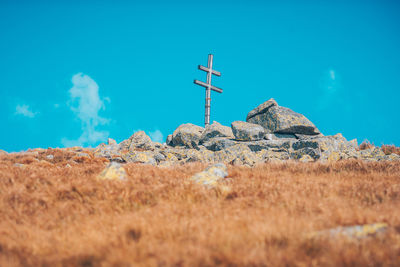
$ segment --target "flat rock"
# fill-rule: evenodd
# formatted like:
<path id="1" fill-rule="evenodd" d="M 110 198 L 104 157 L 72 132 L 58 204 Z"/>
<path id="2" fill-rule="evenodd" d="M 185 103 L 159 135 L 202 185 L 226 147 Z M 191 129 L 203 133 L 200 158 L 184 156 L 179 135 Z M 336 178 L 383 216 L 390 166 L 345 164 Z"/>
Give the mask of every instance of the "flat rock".
<path id="1" fill-rule="evenodd" d="M 242 145 L 247 146 L 251 152 L 257 152 L 263 150 L 283 151 L 289 151 L 291 148 L 293 141 L 294 140 L 288 139 L 290 140 L 283 139 L 280 139 L 276 140 L 262 140 L 256 141 L 242 142 Z"/>
<path id="2" fill-rule="evenodd" d="M 234 135 L 236 140 L 245 141 L 249 141 L 262 140 L 265 136 L 265 131 L 263 127 L 259 125 L 251 123 L 240 121 L 233 121 L 231 125 L 232 131 Z"/>
<path id="3" fill-rule="evenodd" d="M 283 139 L 290 140 L 288 139 L 292 140 L 299 139 L 296 134 L 287 134 L 271 133 L 267 133 L 265 137 L 266 140 L 279 140 Z"/>
<path id="4" fill-rule="evenodd" d="M 202 135 L 204 128 L 190 123 L 186 123 L 188 124 L 183 124 L 178 127 L 174 132 L 172 136 L 172 145 L 175 146 L 183 146 L 189 148 L 196 148 L 198 145 Z"/>
<path id="5" fill-rule="evenodd" d="M 213 151 L 217 151 L 225 149 L 229 147 L 233 146 L 239 142 L 231 139 L 223 138 L 214 138 L 210 140 L 204 143 L 203 142 L 203 146 L 209 150 Z"/>

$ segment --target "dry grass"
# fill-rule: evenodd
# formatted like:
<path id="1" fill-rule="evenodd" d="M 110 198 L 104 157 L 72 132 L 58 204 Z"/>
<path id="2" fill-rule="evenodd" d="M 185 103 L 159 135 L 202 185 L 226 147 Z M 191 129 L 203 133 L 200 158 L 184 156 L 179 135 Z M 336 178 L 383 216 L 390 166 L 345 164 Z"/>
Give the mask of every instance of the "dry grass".
<path id="1" fill-rule="evenodd" d="M 72 168 L 64 167 L 73 156 L 53 151 L 57 156 L 49 163 L 45 161 L 38 162 L 31 156 L 17 157 L 13 155 L 0 157 L 0 266 L 216 266 L 398 266 L 400 259 L 400 163 L 389 162 L 379 163 L 366 163 L 358 161 L 346 161 L 329 164 L 311 163 L 300 163 L 264 164 L 251 169 L 244 167 L 229 167 L 229 175 L 232 179 L 233 193 L 227 196 L 218 196 L 214 192 L 186 183 L 188 177 L 205 167 L 199 163 L 171 168 L 160 168 L 133 164 L 125 165 L 129 178 L 127 182 L 97 181 L 96 176 L 106 164 L 100 159 L 83 160 L 81 164 L 71 164 Z M 335 239 L 310 240 L 306 236 L 308 232 L 339 226 L 370 223 L 385 222 L 390 226 L 385 235 L 358 241 Z M 13 166 L 15 162 L 25 163 L 24 167 Z M 45 154 L 40 154 L 41 159 L 46 159 Z"/>
<path id="2" fill-rule="evenodd" d="M 383 151 L 386 155 L 389 155 L 393 153 L 396 154 L 400 155 L 400 147 L 397 147 L 393 145 L 382 145 L 381 147 Z"/>
<path id="3" fill-rule="evenodd" d="M 381 147 L 381 148 L 386 155 L 389 155 L 393 153 L 396 154 L 400 155 L 400 147 L 396 147 L 395 145 L 384 145 L 384 143 Z M 362 150 L 371 149 L 375 147 L 375 145 L 367 140 L 365 140 L 359 145 L 358 150 Z"/>
<path id="4" fill-rule="evenodd" d="M 358 149 L 360 150 L 364 150 L 373 148 L 376 146 L 372 143 L 371 143 L 367 140 L 364 141 L 360 144 Z"/>

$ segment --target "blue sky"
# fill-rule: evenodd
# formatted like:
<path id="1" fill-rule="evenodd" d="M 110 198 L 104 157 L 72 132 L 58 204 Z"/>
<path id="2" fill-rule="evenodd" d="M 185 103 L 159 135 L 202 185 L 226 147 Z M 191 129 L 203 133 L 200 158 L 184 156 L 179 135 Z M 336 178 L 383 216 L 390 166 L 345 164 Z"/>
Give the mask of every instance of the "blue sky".
<path id="1" fill-rule="evenodd" d="M 399 116 L 400 82 L 400 5 L 394 1 L 149 1 L 72 1 L 0 1 L 0 106 L 0 150 L 17 151 L 38 147 L 61 147 L 73 145 L 95 146 L 109 137 L 122 141 L 139 129 L 144 130 L 156 140 L 163 139 L 182 123 L 204 124 L 204 89 L 194 84 L 193 79 L 205 80 L 205 73 L 196 69 L 198 64 L 206 64 L 208 53 L 214 53 L 214 66 L 223 76 L 213 78 L 214 85 L 225 89 L 222 94 L 212 92 L 211 119 L 227 125 L 236 120 L 244 120 L 251 109 L 272 97 L 280 104 L 305 115 L 326 135 L 341 133 L 348 139 L 369 140 L 378 145 L 382 143 L 400 145 L 400 120 Z"/>

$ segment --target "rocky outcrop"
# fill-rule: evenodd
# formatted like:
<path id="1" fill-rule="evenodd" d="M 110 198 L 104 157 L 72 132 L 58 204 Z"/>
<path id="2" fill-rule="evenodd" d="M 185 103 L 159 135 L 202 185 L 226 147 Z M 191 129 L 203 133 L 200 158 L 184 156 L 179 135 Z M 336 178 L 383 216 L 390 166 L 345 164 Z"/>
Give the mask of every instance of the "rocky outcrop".
<path id="1" fill-rule="evenodd" d="M 295 160 L 303 162 L 321 161 L 326 162 L 350 159 L 361 159 L 367 161 L 400 160 L 400 156 L 396 154 L 385 155 L 384 151 L 378 147 L 374 147 L 360 151 L 356 140 L 347 141 L 341 134 L 330 136 L 323 136 L 313 124 L 302 115 L 278 105 L 274 99 L 265 102 L 250 112 L 247 117 L 248 122 L 254 120 L 258 124 L 240 121 L 236 121 L 231 124 L 231 129 L 216 122 L 203 128 L 190 123 L 181 125 L 171 134 L 167 136 L 166 144 L 155 143 L 142 131 L 134 133 L 130 138 L 118 144 L 112 143 L 99 145 L 92 153 L 97 157 L 105 157 L 114 162 L 123 162 L 167 166 L 178 164 L 194 162 L 200 162 L 209 164 L 222 163 L 237 165 L 253 166 L 260 163 L 275 161 Z"/>
<path id="2" fill-rule="evenodd" d="M 265 136 L 265 132 L 264 128 L 259 125 L 251 123 L 240 121 L 233 121 L 231 125 L 233 134 L 234 134 L 236 140 L 243 141 L 249 141 L 262 140 Z"/>
<path id="3" fill-rule="evenodd" d="M 274 99 L 270 99 L 248 113 L 246 121 L 251 123 L 258 124 L 264 127 L 268 133 L 292 134 L 315 135 L 320 134 L 319 130 L 304 115 L 297 113 L 288 108 L 279 106 Z"/>
<path id="4" fill-rule="evenodd" d="M 173 146 L 183 146 L 189 148 L 196 148 L 198 145 L 202 136 L 203 131 L 204 133 L 204 128 L 190 123 L 186 123 L 188 124 L 183 124 L 178 127 L 174 132 L 172 135 L 172 139 L 171 142 Z"/>

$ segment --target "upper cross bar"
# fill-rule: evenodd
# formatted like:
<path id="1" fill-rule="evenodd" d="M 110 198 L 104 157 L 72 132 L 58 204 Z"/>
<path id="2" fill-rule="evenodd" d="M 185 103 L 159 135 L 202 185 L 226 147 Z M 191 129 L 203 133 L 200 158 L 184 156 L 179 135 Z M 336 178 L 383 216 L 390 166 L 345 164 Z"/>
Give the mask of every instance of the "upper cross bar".
<path id="1" fill-rule="evenodd" d="M 198 65 L 198 69 L 201 70 L 205 71 L 206 72 L 210 72 L 210 69 L 201 65 Z M 212 74 L 216 75 L 217 76 L 221 76 L 221 73 L 220 72 L 215 70 L 211 70 Z"/>

